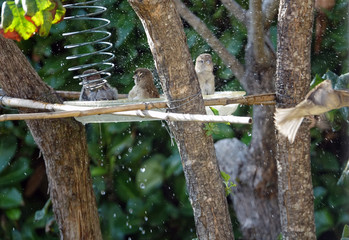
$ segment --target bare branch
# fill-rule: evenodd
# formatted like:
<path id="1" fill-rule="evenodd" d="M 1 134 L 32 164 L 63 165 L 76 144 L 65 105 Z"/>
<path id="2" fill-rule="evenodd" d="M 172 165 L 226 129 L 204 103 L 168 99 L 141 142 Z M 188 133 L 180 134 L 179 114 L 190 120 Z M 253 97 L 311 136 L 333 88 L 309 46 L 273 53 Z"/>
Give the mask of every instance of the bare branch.
<path id="1" fill-rule="evenodd" d="M 262 7 L 264 15 L 264 28 L 267 29 L 269 28 L 273 20 L 276 16 L 278 11 L 279 5 L 280 0 L 264 0 L 263 3 Z"/>
<path id="2" fill-rule="evenodd" d="M 194 14 L 183 4 L 181 0 L 174 0 L 178 11 L 182 18 L 189 23 L 200 36 L 205 39 L 205 40 L 211 47 L 219 56 L 223 60 L 224 64 L 228 66 L 236 77 L 241 81 L 242 81 L 244 73 L 244 68 L 234 56 L 228 52 L 228 50 L 223 45 L 214 35 L 202 21 Z"/>
<path id="3" fill-rule="evenodd" d="M 262 12 L 262 0 L 250 0 L 250 4 L 251 18 L 249 29 L 249 42 L 254 45 L 253 46 L 253 50 L 255 58 L 255 59 L 259 64 L 263 64 L 266 60 L 265 46 L 264 39 L 263 13 Z"/>
<path id="4" fill-rule="evenodd" d="M 233 0 L 221 0 L 221 1 L 228 11 L 236 18 L 246 26 L 248 25 L 248 21 L 247 17 L 246 10 L 245 10 L 237 3 Z"/>

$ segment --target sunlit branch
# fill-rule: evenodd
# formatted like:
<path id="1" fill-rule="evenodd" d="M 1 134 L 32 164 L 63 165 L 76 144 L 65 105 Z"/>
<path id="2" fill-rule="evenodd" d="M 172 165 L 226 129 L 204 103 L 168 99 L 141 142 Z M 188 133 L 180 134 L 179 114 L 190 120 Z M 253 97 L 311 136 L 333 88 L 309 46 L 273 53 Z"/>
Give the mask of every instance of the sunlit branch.
<path id="1" fill-rule="evenodd" d="M 201 20 L 194 14 L 183 4 L 181 0 L 174 0 L 178 11 L 182 18 L 190 24 L 193 28 L 211 47 L 219 56 L 223 61 L 225 65 L 230 68 L 234 75 L 241 81 L 242 81 L 244 73 L 244 67 L 233 55 L 229 53 L 225 46 L 221 43 Z"/>
<path id="2" fill-rule="evenodd" d="M 273 20 L 277 14 L 280 0 L 264 0 L 262 6 L 262 8 L 264 16 L 264 28 L 267 29 L 269 28 Z"/>
<path id="3" fill-rule="evenodd" d="M 247 27 L 248 23 L 246 12 L 238 3 L 233 0 L 221 0 L 221 1 L 228 11 L 237 19 L 241 22 Z"/>
<path id="4" fill-rule="evenodd" d="M 262 0 L 250 0 L 250 8 L 251 14 L 249 32 L 250 35 L 249 38 L 250 43 L 253 44 L 253 50 L 255 58 L 255 59 L 259 64 L 263 64 L 266 60 L 264 38 L 263 14 L 262 11 Z"/>

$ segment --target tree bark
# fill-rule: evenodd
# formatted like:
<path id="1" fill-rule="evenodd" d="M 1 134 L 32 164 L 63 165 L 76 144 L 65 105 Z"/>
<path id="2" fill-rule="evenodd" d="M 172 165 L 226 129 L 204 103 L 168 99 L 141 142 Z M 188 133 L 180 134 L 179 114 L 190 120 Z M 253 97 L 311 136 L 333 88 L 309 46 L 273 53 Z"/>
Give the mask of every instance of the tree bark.
<path id="1" fill-rule="evenodd" d="M 292 145 L 281 134 L 277 134 L 277 148 L 278 184 L 279 190 L 278 194 L 282 228 L 282 234 L 284 239 L 316 239 L 314 220 L 313 197 L 313 189 L 311 176 L 310 157 L 309 153 L 310 147 L 309 124 L 303 124 L 298 131 L 296 139 Z M 299 0 L 291 1 L 281 0 L 278 19 L 278 41 L 276 81 L 277 107 L 292 107 L 302 101 L 309 90 L 310 77 L 310 59 L 314 1 L 303 1 Z"/>
<path id="2" fill-rule="evenodd" d="M 244 239 L 267 239 L 276 239 L 281 231 L 277 193 L 277 179 L 275 155 L 275 148 L 276 144 L 275 131 L 273 120 L 274 106 L 253 106 L 253 117 L 252 138 L 250 144 L 247 146 L 237 139 L 227 139 L 219 141 L 215 144 L 218 159 L 221 169 L 229 174 L 237 185 L 233 190 L 232 198 L 236 215 L 239 221 Z M 264 25 L 260 18 L 249 19 L 248 32 L 248 42 L 245 52 L 245 74 L 243 78 L 239 80 L 245 91 L 249 94 L 256 94 L 274 92 L 274 79 L 276 60 L 273 50 L 266 46 L 264 37 L 261 37 L 260 31 L 264 29 Z M 261 1 L 250 1 L 254 6 L 253 10 L 256 11 L 261 9 Z M 256 59 L 259 56 L 265 59 Z M 253 11 L 251 15 L 257 15 Z M 259 28 L 258 32 L 255 28 Z M 264 51 L 260 51 L 262 47 Z"/>
<path id="3" fill-rule="evenodd" d="M 92 187 L 91 177 L 89 171 L 89 161 L 84 126 L 70 117 L 69 119 L 39 120 L 28 120 L 26 122 L 34 138 L 42 153 L 44 158 L 49 185 L 50 196 L 53 204 L 53 211 L 60 230 L 61 238 L 65 240 L 70 239 L 74 240 L 79 239 L 102 239 L 101 234 L 95 198 Z M 44 101 L 52 103 L 61 103 L 60 99 L 53 89 L 43 82 L 17 46 L 11 40 L 7 40 L 0 36 L 0 84 L 7 95 L 12 97 Z M 21 109 L 21 112 L 32 112 L 35 110 Z"/>
<path id="4" fill-rule="evenodd" d="M 137 0 L 128 0 L 141 20 L 148 38 L 148 42 L 154 58 L 155 63 L 165 95 L 169 103 L 170 112 L 185 113 L 205 113 L 203 101 L 198 82 L 187 45 L 182 23 L 174 4 L 172 0 L 145 0 L 141 1 Z M 200 240 L 209 239 L 225 239 L 229 240 L 234 239 L 228 207 L 220 174 L 215 155 L 212 137 L 206 135 L 203 123 L 183 122 L 168 122 L 172 133 L 175 137 L 181 156 L 184 173 L 186 178 L 190 201 L 193 209 L 197 235 Z"/>

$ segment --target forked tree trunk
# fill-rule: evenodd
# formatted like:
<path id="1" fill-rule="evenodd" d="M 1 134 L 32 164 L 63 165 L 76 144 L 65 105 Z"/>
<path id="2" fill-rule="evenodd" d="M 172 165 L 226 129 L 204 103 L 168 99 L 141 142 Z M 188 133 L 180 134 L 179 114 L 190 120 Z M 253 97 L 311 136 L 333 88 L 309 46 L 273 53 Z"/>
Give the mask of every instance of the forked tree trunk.
<path id="1" fill-rule="evenodd" d="M 309 125 L 303 123 L 298 131 L 296 139 L 293 144 L 290 144 L 287 139 L 280 134 L 277 135 L 277 152 L 279 201 L 282 229 L 282 234 L 284 239 L 316 239 L 314 222 L 313 189 L 311 176 L 310 157 L 309 153 L 310 147 Z M 297 0 L 291 1 L 281 0 L 278 19 L 278 43 L 276 80 L 277 107 L 282 108 L 294 106 L 304 99 L 304 97 L 309 90 L 310 76 L 310 61 L 313 13 L 313 1 L 307 1 Z"/>
<path id="2" fill-rule="evenodd" d="M 168 101 L 171 112 L 186 113 L 205 113 L 202 96 L 199 89 L 199 85 L 188 48 L 181 20 L 177 12 L 174 4 L 172 0 L 145 0 L 141 1 L 137 0 L 128 0 L 141 20 L 147 35 L 149 45 L 152 52 L 164 92 Z M 209 239 L 231 240 L 234 239 L 228 208 L 221 177 L 217 163 L 212 137 L 206 135 L 203 123 L 187 122 L 169 122 L 170 128 L 175 137 L 180 153 L 190 199 L 194 213 L 197 235 L 200 240 Z"/>
<path id="3" fill-rule="evenodd" d="M 93 191 L 89 168 L 89 161 L 84 126 L 73 119 L 38 120 L 28 120 L 26 122 L 33 136 L 43 155 L 46 167 L 46 171 L 49 183 L 49 189 L 50 195 L 53 205 L 53 211 L 60 230 L 61 239 L 70 240 L 102 239 L 101 234 L 95 198 Z M 27 99 L 39 100 L 54 103 L 60 103 L 61 101 L 52 88 L 45 84 L 40 78 L 17 46 L 10 40 L 6 40 L 0 34 L 0 85 L 8 96 Z M 21 109 L 21 112 L 29 112 L 29 109 Z"/>

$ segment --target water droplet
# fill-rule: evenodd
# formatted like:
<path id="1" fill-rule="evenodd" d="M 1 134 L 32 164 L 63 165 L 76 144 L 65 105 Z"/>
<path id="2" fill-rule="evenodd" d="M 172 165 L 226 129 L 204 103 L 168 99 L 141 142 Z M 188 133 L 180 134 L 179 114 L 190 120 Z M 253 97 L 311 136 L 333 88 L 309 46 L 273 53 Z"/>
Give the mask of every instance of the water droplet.
<path id="1" fill-rule="evenodd" d="M 144 218 L 145 221 L 148 221 L 148 217 L 146 215 Z"/>
<path id="2" fill-rule="evenodd" d="M 140 168 L 141 173 L 142 172 L 145 172 L 145 168 Z"/>
<path id="3" fill-rule="evenodd" d="M 116 218 L 116 213 L 115 214 L 114 212 L 113 217 Z"/>
<path id="4" fill-rule="evenodd" d="M 144 183 L 140 183 L 140 187 L 141 189 L 145 189 L 145 184 Z"/>
<path id="5" fill-rule="evenodd" d="M 129 210 L 130 215 L 131 214 L 133 213 L 133 209 L 131 207 Z"/>
<path id="6" fill-rule="evenodd" d="M 106 193 L 103 189 L 101 192 L 101 195 L 105 195 Z"/>

